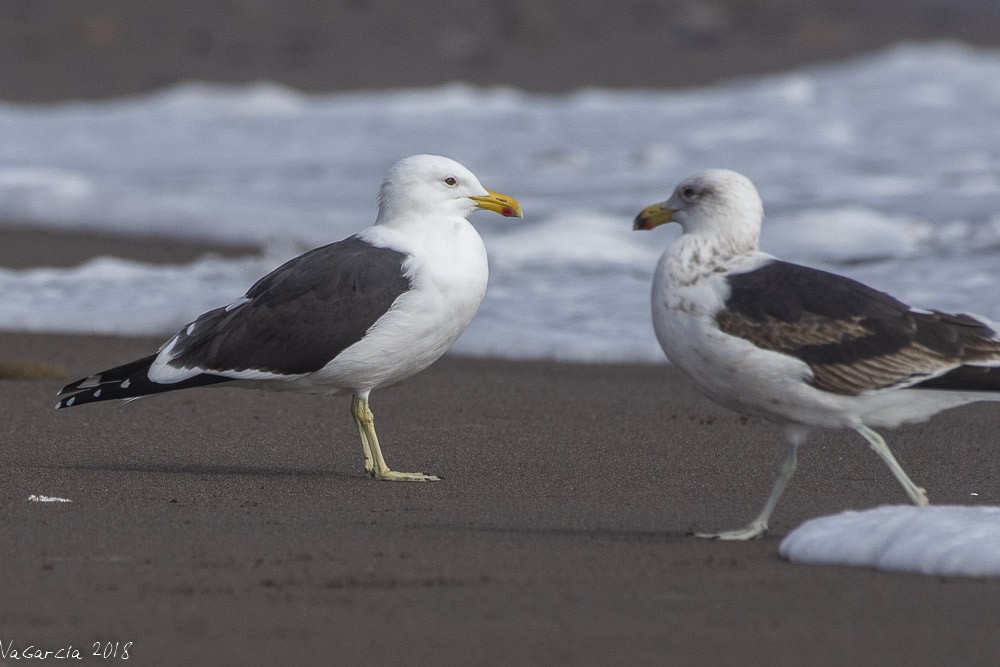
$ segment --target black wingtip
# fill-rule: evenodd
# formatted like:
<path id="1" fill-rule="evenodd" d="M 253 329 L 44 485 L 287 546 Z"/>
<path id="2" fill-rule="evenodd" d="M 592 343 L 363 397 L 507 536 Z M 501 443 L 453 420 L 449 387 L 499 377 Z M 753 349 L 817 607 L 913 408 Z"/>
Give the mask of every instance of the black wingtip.
<path id="1" fill-rule="evenodd" d="M 64 386 L 56 395 L 65 397 L 57 403 L 56 409 L 65 408 L 87 403 L 150 393 L 149 386 L 153 384 L 148 378 L 148 370 L 157 355 L 151 355 L 132 362 L 87 376 Z"/>
<path id="2" fill-rule="evenodd" d="M 231 382 L 231 378 L 209 374 L 201 374 L 176 383 L 163 384 L 150 381 L 144 371 L 124 380 L 107 381 L 98 386 L 90 386 L 65 397 L 57 403 L 56 409 L 68 408 L 90 403 L 112 400 L 130 401 L 144 396 L 184 389 Z"/>
<path id="3" fill-rule="evenodd" d="M 85 403 L 93 403 L 97 401 L 105 401 L 117 398 L 123 398 L 120 392 L 110 392 L 106 386 L 103 386 L 78 391 L 56 403 L 56 410 L 60 410 L 63 408 L 70 408 L 76 405 L 82 405 Z"/>
<path id="4" fill-rule="evenodd" d="M 57 392 L 57 396 L 61 396 L 78 391 L 89 381 L 93 380 L 95 385 L 100 383 L 101 379 L 100 373 L 99 375 L 90 376 L 78 380 L 63 387 Z"/>
<path id="5" fill-rule="evenodd" d="M 961 366 L 939 376 L 914 385 L 914 388 L 959 391 L 967 391 L 991 393 L 1000 392 L 1000 367 L 988 367 L 967 365 Z"/>

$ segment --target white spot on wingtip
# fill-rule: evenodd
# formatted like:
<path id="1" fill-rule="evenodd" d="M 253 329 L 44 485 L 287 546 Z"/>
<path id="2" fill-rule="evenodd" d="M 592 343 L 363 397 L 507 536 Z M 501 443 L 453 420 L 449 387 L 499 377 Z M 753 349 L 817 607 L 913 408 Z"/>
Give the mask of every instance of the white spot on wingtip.
<path id="1" fill-rule="evenodd" d="M 250 299 L 244 296 L 232 302 L 225 307 L 225 312 L 230 312 L 235 309 L 245 304 L 250 302 Z"/>
<path id="2" fill-rule="evenodd" d="M 27 499 L 28 501 L 33 502 L 66 502 L 64 503 L 73 502 L 69 499 L 62 498 L 56 497 L 48 497 L 50 496 L 31 494 Z"/>
<path id="3" fill-rule="evenodd" d="M 120 386 L 123 390 L 129 388 L 130 384 L 131 384 L 130 379 L 126 379 L 126 380 L 122 382 Z"/>
<path id="4" fill-rule="evenodd" d="M 93 394 L 93 395 L 95 398 L 99 398 L 102 392 L 102 389 L 97 389 Z"/>
<path id="5" fill-rule="evenodd" d="M 66 407 L 70 407 L 74 404 L 75 400 L 75 396 L 70 398 L 65 402 Z"/>

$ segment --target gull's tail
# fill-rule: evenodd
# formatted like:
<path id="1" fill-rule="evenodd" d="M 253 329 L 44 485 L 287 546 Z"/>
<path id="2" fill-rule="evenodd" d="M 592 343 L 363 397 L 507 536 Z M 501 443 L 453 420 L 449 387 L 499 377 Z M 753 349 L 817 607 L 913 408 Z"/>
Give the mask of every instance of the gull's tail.
<path id="1" fill-rule="evenodd" d="M 158 383 L 151 380 L 147 372 L 157 355 L 150 356 L 92 375 L 69 384 L 59 391 L 59 396 L 64 396 L 55 407 L 57 409 L 95 402 L 118 399 L 132 399 L 147 395 L 229 381 L 229 378 L 208 374 L 200 374 L 175 383 Z"/>

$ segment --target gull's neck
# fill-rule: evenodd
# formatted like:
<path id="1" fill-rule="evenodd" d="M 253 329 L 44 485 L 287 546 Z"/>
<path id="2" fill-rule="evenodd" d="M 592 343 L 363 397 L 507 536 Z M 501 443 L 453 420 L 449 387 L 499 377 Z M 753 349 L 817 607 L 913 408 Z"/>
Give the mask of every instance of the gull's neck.
<path id="1" fill-rule="evenodd" d="M 759 225 L 747 224 L 738 224 L 721 229 L 717 226 L 695 226 L 684 233 L 672 246 L 668 252 L 675 272 L 679 277 L 684 276 L 686 280 L 696 280 L 711 274 L 727 270 L 742 258 L 759 251 Z"/>
<path id="2" fill-rule="evenodd" d="M 471 201 L 457 199 L 446 202 L 438 202 L 434 207 L 421 207 L 410 204 L 404 207 L 398 206 L 394 202 L 384 201 L 380 203 L 377 219 L 375 224 L 390 227 L 425 228 L 440 227 L 446 221 L 453 224 L 444 226 L 450 227 L 456 224 L 467 223 L 468 216 L 472 209 Z"/>

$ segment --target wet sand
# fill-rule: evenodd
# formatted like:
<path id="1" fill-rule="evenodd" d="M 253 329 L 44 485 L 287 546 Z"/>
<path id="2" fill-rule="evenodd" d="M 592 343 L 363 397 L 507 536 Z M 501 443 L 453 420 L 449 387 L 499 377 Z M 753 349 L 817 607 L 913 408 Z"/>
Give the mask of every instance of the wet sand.
<path id="1" fill-rule="evenodd" d="M 259 248 L 249 245 L 227 245 L 175 239 L 119 235 L 79 230 L 52 230 L 14 223 L 0 225 L 0 268 L 19 269 L 45 266 L 71 268 L 93 258 L 108 255 L 145 263 L 164 264 L 189 263 L 208 253 L 231 257 L 257 252 Z"/>
<path id="2" fill-rule="evenodd" d="M 905 41 L 950 40 L 992 47 L 1000 45 L 1000 16 L 994 0 L 906 0 L 866 2 L 831 0 L 621 0 L 617 2 L 567 2 L 560 0 L 429 0 L 416 5 L 398 0 L 207 2 L 200 0 L 175 0 L 170 3 L 138 3 L 133 0 L 92 0 L 72 3 L 61 0 L 11 0 L 0 5 L 0 62 L 4 63 L 0 100 L 42 102 L 136 94 L 191 80 L 240 83 L 267 80 L 311 91 L 434 86 L 458 80 L 478 85 L 507 85 L 538 91 L 567 91 L 588 86 L 627 87 L 666 87 L 689 86 L 855 56 Z"/>
<path id="3" fill-rule="evenodd" d="M 101 404 L 56 412 L 51 409 L 59 380 L 0 381 L 4 421 L 0 464 L 2 510 L 0 641 L 56 649 L 70 644 L 92 650 L 94 641 L 130 642 L 134 664 L 443 664 L 484 664 L 996 665 L 1000 650 L 996 619 L 1000 582 L 891 574 L 857 569 L 791 565 L 776 555 L 780 537 L 809 516 L 906 500 L 876 456 L 849 434 L 818 433 L 803 451 L 800 470 L 774 516 L 772 537 L 747 544 L 704 541 L 687 535 L 692 529 L 733 528 L 751 518 L 766 494 L 782 451 L 777 428 L 717 409 L 668 366 L 582 365 L 446 358 L 417 377 L 372 396 L 387 459 L 394 468 L 440 473 L 441 483 L 393 484 L 368 480 L 346 400 L 220 388 L 186 391 L 121 405 Z M 976 405 L 888 435 L 903 465 L 937 503 L 998 503 L 1000 411 Z M 0 333 L 0 357 L 50 359 L 75 377 L 152 352 L 160 340 Z M 70 498 L 72 503 L 28 503 L 31 494 Z"/>

